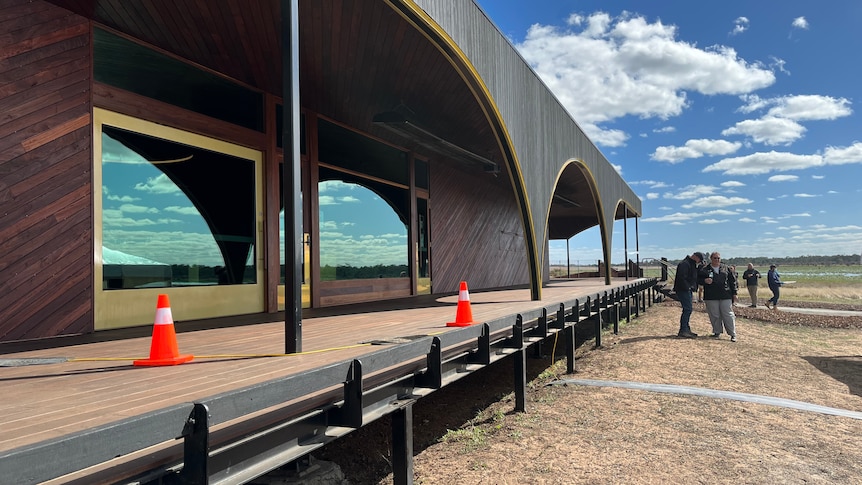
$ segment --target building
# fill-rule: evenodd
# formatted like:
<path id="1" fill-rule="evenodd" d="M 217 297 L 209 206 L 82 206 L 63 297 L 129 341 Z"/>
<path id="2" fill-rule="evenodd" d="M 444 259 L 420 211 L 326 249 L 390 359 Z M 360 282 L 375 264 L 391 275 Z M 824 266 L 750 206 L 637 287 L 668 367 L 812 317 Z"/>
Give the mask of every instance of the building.
<path id="1" fill-rule="evenodd" d="M 473 0 L 7 0 L 0 10 L 0 280 L 0 341 L 32 339 L 151 324 L 156 294 L 170 293 L 175 318 L 185 320 L 286 311 L 287 321 L 301 319 L 301 307 L 321 307 L 416 295 L 454 292 L 465 279 L 473 290 L 528 285 L 535 300 L 548 276 L 548 240 L 565 239 L 598 224 L 606 263 L 610 262 L 613 221 L 641 214 L 640 200 Z M 292 340 L 287 348 L 302 346 L 298 323 Z"/>

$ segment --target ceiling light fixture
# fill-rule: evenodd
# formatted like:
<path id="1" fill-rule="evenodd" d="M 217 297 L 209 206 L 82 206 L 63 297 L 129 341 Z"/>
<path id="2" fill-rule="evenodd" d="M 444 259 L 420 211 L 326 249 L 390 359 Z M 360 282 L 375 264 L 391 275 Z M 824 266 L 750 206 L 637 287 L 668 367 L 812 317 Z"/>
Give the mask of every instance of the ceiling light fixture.
<path id="1" fill-rule="evenodd" d="M 374 125 L 382 127 L 423 147 L 456 160 L 467 161 L 481 166 L 486 173 L 496 174 L 500 172 L 499 164 L 445 140 L 420 127 L 400 113 L 393 111 L 388 111 L 374 116 L 373 121 Z"/>

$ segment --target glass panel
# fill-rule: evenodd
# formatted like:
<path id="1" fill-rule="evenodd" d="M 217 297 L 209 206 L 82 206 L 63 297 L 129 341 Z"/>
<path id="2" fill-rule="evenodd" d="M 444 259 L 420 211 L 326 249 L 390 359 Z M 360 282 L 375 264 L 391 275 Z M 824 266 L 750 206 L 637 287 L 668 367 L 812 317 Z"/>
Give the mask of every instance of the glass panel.
<path id="1" fill-rule="evenodd" d="M 103 289 L 119 289 L 182 286 L 256 284 L 255 245 L 255 167 L 253 161 L 104 125 L 102 133 L 102 199 Z"/>
<path id="2" fill-rule="evenodd" d="M 409 215 L 409 194 L 407 190 L 365 180 L 321 167 L 319 185 L 319 233 L 321 276 L 322 281 L 374 278 L 409 277 L 408 266 L 408 239 L 406 219 Z"/>
<path id="3" fill-rule="evenodd" d="M 308 233 L 303 233 L 303 255 L 301 281 L 301 297 L 302 301 L 301 308 L 310 308 L 310 238 Z M 284 294 L 285 288 L 285 257 L 284 210 L 282 209 L 279 214 L 279 236 L 280 244 L 279 249 L 280 269 L 279 292 L 279 310 L 284 310 L 285 306 Z"/>
<path id="4" fill-rule="evenodd" d="M 415 174 L 414 178 L 416 187 L 427 190 L 429 189 L 429 181 L 428 164 L 425 160 L 416 159 L 414 163 L 415 169 Z"/>
<path id="5" fill-rule="evenodd" d="M 421 198 L 417 198 L 417 222 L 418 244 L 418 263 L 417 268 L 418 272 L 417 291 L 418 294 L 431 294 L 430 256 L 430 229 L 428 223 L 429 219 L 428 200 Z"/>
<path id="6" fill-rule="evenodd" d="M 258 131 L 264 132 L 263 95 L 226 79 L 96 27 L 94 31 L 94 76 L 97 81 L 218 119 Z"/>
<path id="7" fill-rule="evenodd" d="M 319 160 L 325 163 L 377 178 L 394 182 L 405 186 L 409 186 L 409 176 L 406 153 L 400 150 L 324 120 L 319 120 Z"/>

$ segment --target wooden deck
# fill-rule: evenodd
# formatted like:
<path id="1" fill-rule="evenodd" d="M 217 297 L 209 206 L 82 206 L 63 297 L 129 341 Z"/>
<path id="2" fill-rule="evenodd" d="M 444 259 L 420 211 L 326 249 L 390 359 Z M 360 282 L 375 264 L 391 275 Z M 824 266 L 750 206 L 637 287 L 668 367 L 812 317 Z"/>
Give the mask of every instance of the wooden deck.
<path id="1" fill-rule="evenodd" d="M 441 334 L 453 329 L 445 324 L 454 319 L 458 295 L 381 302 L 307 312 L 302 325 L 302 354 L 277 356 L 284 352 L 284 322 L 277 322 L 186 331 L 181 315 L 174 315 L 180 353 L 195 355 L 194 361 L 183 365 L 166 367 L 134 367 L 130 360 L 147 357 L 150 343 L 149 329 L 144 336 L 19 351 L 24 344 L 0 346 L 1 360 L 59 358 L 62 362 L 47 364 L 0 367 L 0 380 L 4 397 L 0 404 L 0 413 L 3 417 L 0 439 L 0 452 L 60 437 L 174 405 L 188 402 L 362 356 L 380 348 L 369 341 L 391 342 L 401 337 Z M 529 289 L 477 292 L 470 293 L 472 313 L 476 322 L 483 322 L 602 293 L 635 282 L 616 278 L 610 286 L 604 285 L 601 278 L 576 280 L 556 280 L 543 289 L 543 301 L 531 301 Z M 189 328 L 202 322 L 188 322 Z M 74 337 L 60 342 L 74 343 Z"/>

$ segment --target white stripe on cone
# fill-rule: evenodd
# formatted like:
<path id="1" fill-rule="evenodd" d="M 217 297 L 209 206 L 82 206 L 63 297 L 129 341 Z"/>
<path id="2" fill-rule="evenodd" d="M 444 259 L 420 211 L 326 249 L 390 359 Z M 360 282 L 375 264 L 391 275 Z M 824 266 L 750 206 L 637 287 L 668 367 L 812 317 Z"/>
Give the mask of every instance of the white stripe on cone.
<path id="1" fill-rule="evenodd" d="M 164 308 L 157 308 L 154 321 L 154 325 L 168 325 L 173 324 L 171 309 L 168 307 Z"/>

